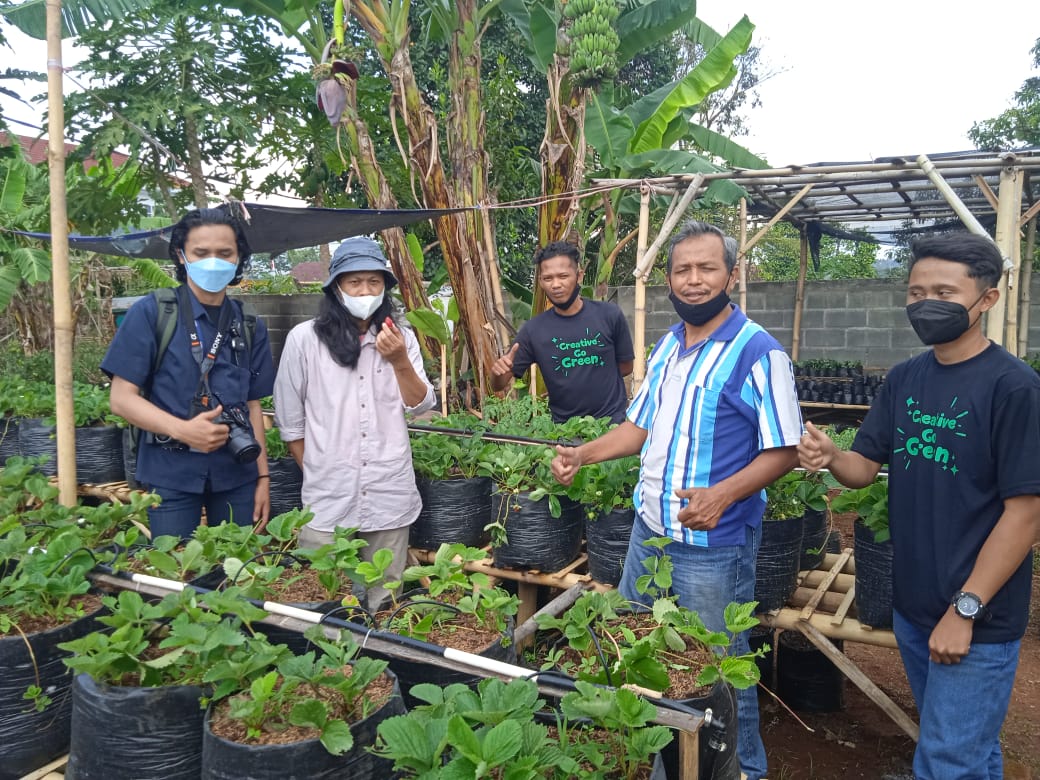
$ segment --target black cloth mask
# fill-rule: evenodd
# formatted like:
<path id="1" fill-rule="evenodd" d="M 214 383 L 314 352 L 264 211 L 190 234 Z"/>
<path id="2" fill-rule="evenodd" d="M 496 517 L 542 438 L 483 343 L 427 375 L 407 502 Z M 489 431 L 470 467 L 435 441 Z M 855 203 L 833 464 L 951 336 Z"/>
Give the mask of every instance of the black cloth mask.
<path id="1" fill-rule="evenodd" d="M 921 341 L 926 345 L 944 344 L 954 341 L 966 332 L 972 324 L 969 318 L 969 308 L 958 302 L 929 299 L 925 299 L 906 306 L 906 312 L 911 325 Z M 975 306 L 987 292 L 988 287 L 971 306 Z"/>
<path id="2" fill-rule="evenodd" d="M 553 306 L 560 311 L 564 311 L 570 308 L 581 294 L 581 284 L 577 283 L 572 293 L 564 303 L 559 304 L 553 303 Z"/>
<path id="3" fill-rule="evenodd" d="M 717 315 L 731 302 L 726 290 L 722 290 L 718 295 L 700 304 L 690 304 L 683 301 L 676 296 L 674 292 L 669 292 L 669 298 L 678 316 L 685 322 L 694 326 L 702 326 Z"/>

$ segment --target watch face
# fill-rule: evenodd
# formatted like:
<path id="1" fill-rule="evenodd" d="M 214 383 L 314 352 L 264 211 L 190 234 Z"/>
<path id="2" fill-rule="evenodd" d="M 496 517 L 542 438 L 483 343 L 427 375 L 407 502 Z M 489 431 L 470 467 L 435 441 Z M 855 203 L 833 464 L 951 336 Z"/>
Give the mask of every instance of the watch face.
<path id="1" fill-rule="evenodd" d="M 971 595 L 966 594 L 957 599 L 955 607 L 957 613 L 966 618 L 972 618 L 977 614 L 981 606 L 979 600 Z"/>

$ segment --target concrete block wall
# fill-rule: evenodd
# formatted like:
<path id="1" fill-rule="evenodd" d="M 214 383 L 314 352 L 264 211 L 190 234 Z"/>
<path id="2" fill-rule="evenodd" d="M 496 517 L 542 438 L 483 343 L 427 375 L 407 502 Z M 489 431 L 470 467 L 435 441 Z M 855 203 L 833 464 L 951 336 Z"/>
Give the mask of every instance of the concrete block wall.
<path id="1" fill-rule="evenodd" d="M 887 368 L 924 350 L 905 316 L 906 281 L 896 279 L 867 279 L 806 282 L 799 360 L 818 359 L 860 360 L 867 367 Z M 748 285 L 748 315 L 764 327 L 790 352 L 794 318 L 795 282 L 755 282 Z M 663 287 L 647 288 L 646 345 L 650 346 L 678 319 Z M 1034 275 L 1031 286 L 1029 354 L 1040 353 L 1040 278 Z M 612 288 L 610 296 L 623 310 L 634 332 L 634 286 Z"/>
<path id="2" fill-rule="evenodd" d="M 905 282 L 901 280 L 873 279 L 807 282 L 799 359 L 826 359 L 857 360 L 871 368 L 886 368 L 924 350 L 905 317 Z M 754 282 L 748 287 L 748 315 L 771 333 L 787 350 L 791 350 L 796 282 Z M 268 327 L 275 361 L 279 359 L 288 331 L 297 324 L 316 316 L 322 296 L 314 294 L 250 295 L 243 297 L 251 310 L 263 318 Z M 664 287 L 647 288 L 646 344 L 648 348 L 678 320 Z M 1029 354 L 1040 353 L 1040 276 L 1033 276 L 1031 289 Z M 611 288 L 608 298 L 621 306 L 634 333 L 634 286 Z"/>

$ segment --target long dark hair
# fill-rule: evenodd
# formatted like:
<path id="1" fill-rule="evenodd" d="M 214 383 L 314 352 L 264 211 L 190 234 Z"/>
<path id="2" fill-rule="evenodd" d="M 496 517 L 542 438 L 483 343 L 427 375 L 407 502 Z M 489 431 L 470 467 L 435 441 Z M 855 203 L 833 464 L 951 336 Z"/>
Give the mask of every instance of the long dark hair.
<path id="1" fill-rule="evenodd" d="M 229 286 L 238 285 L 249 268 L 251 257 L 251 249 L 245 235 L 241 221 L 233 214 L 228 206 L 222 205 L 214 208 L 206 208 L 189 211 L 173 226 L 169 241 L 169 254 L 174 263 L 176 278 L 182 284 L 186 282 L 187 276 L 182 253 L 191 230 L 204 225 L 226 225 L 232 228 L 235 234 L 238 257 L 238 264 L 236 273 Z"/>
<path id="2" fill-rule="evenodd" d="M 324 296 L 320 304 L 319 313 L 315 321 L 314 329 L 320 341 L 326 346 L 336 363 L 347 368 L 356 368 L 361 348 L 360 343 L 359 322 L 345 308 L 339 298 L 339 288 L 335 282 L 323 290 Z M 370 321 L 376 324 L 377 333 L 381 330 L 387 317 L 393 318 L 393 305 L 390 296 L 384 293 L 384 299 Z"/>

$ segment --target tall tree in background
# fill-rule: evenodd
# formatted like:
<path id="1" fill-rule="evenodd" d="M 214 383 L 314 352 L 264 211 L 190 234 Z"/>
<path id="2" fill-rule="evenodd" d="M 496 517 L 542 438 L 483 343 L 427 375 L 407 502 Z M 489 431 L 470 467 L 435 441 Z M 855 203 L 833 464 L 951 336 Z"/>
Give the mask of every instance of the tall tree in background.
<path id="1" fill-rule="evenodd" d="M 1021 146 L 1040 146 L 1040 76 L 1033 76 L 1026 79 L 1015 95 L 1015 105 L 996 117 L 975 123 L 967 134 L 977 148 L 996 151 L 1012 149 Z M 1040 69 L 1040 38 L 1031 50 L 1034 69 Z"/>
<path id="2" fill-rule="evenodd" d="M 270 42 L 272 28 L 263 21 L 214 8 L 190 9 L 180 0 L 155 0 L 148 9 L 112 21 L 107 27 L 86 31 L 78 40 L 90 53 L 76 69 L 91 81 L 88 91 L 67 97 L 68 129 L 90 153 L 107 154 L 117 147 L 129 149 L 147 171 L 171 218 L 176 218 L 180 207 L 170 186 L 181 165 L 191 187 L 191 201 L 197 207 L 206 206 L 214 193 L 206 182 L 211 176 L 244 187 L 253 183 L 242 180 L 242 172 L 263 166 L 264 135 L 272 128 L 271 117 L 299 116 L 301 102 L 290 87 L 293 64 L 288 50 Z"/>

